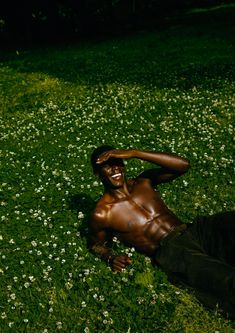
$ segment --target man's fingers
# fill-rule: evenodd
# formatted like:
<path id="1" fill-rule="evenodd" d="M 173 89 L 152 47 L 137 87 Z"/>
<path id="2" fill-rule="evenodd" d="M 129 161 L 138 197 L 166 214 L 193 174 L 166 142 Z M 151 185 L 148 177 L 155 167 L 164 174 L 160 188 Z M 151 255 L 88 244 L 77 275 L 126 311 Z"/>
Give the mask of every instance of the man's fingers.
<path id="1" fill-rule="evenodd" d="M 108 159 L 113 157 L 114 158 L 123 158 L 123 156 L 125 159 L 125 155 L 124 157 L 122 151 L 117 149 L 113 149 L 115 150 L 110 150 L 101 154 L 97 159 L 96 162 L 98 164 L 100 164 L 108 160 Z"/>
<path id="2" fill-rule="evenodd" d="M 116 272 L 120 273 L 124 270 L 122 269 L 113 267 L 112 271 L 113 269 L 113 272 Z"/>
<path id="3" fill-rule="evenodd" d="M 113 270 L 116 271 L 121 272 L 125 267 L 125 265 L 118 263 L 113 263 Z"/>
<path id="4" fill-rule="evenodd" d="M 110 155 L 108 151 L 108 153 L 106 152 L 104 153 L 102 153 L 97 159 L 96 163 L 99 164 L 100 164 L 109 159 Z"/>
<path id="5" fill-rule="evenodd" d="M 128 257 L 127 256 L 126 262 L 128 265 L 132 263 L 131 259 Z"/>
<path id="6" fill-rule="evenodd" d="M 131 264 L 131 260 L 128 256 L 124 256 L 123 259 L 122 263 L 123 261 L 126 265 Z"/>
<path id="7" fill-rule="evenodd" d="M 120 256 L 116 257 L 113 261 L 113 265 L 112 266 L 114 271 L 121 272 L 124 268 L 130 264 L 131 264 L 131 261 L 129 257 L 125 256 Z"/>
<path id="8" fill-rule="evenodd" d="M 125 264 L 132 261 L 130 259 L 128 256 L 117 256 L 116 258 L 115 256 L 114 262 L 119 262 L 123 264 Z"/>
<path id="9" fill-rule="evenodd" d="M 125 261 L 123 259 L 117 258 L 118 259 L 114 259 L 113 264 L 119 266 L 123 268 L 125 267 Z"/>
<path id="10" fill-rule="evenodd" d="M 123 268 L 119 266 L 114 265 L 113 267 L 113 271 L 118 272 L 122 272 L 124 268 Z"/>

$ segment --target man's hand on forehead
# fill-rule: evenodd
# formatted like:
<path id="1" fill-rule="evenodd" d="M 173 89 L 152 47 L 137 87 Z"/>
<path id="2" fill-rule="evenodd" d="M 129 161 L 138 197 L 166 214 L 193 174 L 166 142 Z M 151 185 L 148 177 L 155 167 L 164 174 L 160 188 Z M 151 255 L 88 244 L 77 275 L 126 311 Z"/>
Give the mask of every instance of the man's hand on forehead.
<path id="1" fill-rule="evenodd" d="M 115 150 L 110 150 L 103 153 L 99 156 L 96 162 L 97 164 L 101 164 L 110 159 L 128 159 L 133 157 L 133 152 L 132 150 L 128 150 L 114 149 Z"/>

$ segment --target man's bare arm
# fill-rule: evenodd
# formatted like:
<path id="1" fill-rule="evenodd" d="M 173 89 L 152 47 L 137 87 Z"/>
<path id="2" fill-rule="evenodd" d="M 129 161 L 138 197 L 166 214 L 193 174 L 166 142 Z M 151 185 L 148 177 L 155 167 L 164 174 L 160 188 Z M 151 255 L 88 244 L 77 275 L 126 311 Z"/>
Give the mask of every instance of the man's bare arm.
<path id="1" fill-rule="evenodd" d="M 151 152 L 136 150 L 122 150 L 117 149 L 111 150 L 106 152 L 101 155 L 97 161 L 98 164 L 104 162 L 110 158 L 119 158 L 126 159 L 135 158 L 150 162 L 155 164 L 161 168 L 150 169 L 145 171 L 138 176 L 138 178 L 146 178 L 150 179 L 153 185 L 156 185 L 160 183 L 169 181 L 174 179 L 185 173 L 189 168 L 189 161 L 184 158 L 174 154 L 159 152 Z"/>
<path id="2" fill-rule="evenodd" d="M 108 240 L 109 242 L 108 232 L 104 227 L 103 223 L 101 223 L 100 218 L 98 215 L 94 214 L 93 215 L 90 222 L 90 247 L 92 251 L 93 252 L 109 264 L 113 271 L 120 272 L 128 265 L 131 264 L 131 260 L 128 256 L 124 256 L 114 255 L 114 254 L 111 249 L 107 246 Z"/>

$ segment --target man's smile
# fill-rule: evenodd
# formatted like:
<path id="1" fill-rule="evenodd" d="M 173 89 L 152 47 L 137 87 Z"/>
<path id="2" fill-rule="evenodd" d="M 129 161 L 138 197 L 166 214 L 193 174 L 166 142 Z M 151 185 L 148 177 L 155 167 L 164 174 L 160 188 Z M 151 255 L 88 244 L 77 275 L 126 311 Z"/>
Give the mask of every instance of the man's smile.
<path id="1" fill-rule="evenodd" d="M 122 175 L 121 173 L 117 173 L 113 175 L 112 174 L 111 178 L 116 179 L 120 178 Z"/>

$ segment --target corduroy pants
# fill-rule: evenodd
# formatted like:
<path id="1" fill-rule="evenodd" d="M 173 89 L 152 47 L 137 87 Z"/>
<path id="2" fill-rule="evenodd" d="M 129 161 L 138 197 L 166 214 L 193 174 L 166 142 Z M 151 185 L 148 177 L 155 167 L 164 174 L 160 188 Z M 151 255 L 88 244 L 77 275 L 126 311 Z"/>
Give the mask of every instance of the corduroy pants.
<path id="1" fill-rule="evenodd" d="M 208 306 L 213 306 L 217 304 L 227 313 L 235 318 L 235 212 L 227 212 L 207 217 L 204 217 L 194 223 L 187 225 L 186 229 L 182 231 L 180 227 L 176 229 L 165 238 L 163 239 L 155 257 L 156 261 L 160 266 L 168 275 L 170 280 L 186 283 L 188 286 L 193 287 L 199 299 Z"/>

